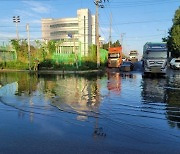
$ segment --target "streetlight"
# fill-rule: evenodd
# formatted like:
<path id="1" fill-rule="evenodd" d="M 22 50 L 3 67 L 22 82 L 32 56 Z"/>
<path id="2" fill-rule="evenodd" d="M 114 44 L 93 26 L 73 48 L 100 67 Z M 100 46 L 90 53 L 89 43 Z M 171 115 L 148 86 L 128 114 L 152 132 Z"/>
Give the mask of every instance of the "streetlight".
<path id="1" fill-rule="evenodd" d="M 18 23 L 20 23 L 20 16 L 13 16 L 13 22 L 16 23 L 16 30 L 17 40 L 19 40 L 18 26 Z"/>
<path id="2" fill-rule="evenodd" d="M 121 33 L 121 41 L 122 53 L 124 52 L 123 46 L 124 48 L 123 40 L 126 33 Z"/>
<path id="3" fill-rule="evenodd" d="M 27 33 L 28 47 L 28 55 L 29 67 L 29 71 L 31 71 L 31 59 L 30 46 L 30 37 L 29 28 L 29 24 L 27 24 L 26 27 Z"/>

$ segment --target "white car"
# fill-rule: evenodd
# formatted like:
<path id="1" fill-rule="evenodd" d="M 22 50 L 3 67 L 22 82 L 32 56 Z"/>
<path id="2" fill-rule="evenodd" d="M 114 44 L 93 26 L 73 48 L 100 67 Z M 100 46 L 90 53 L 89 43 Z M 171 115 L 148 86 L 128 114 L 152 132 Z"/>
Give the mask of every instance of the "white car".
<path id="1" fill-rule="evenodd" d="M 173 69 L 180 69 L 180 58 L 173 58 L 170 62 L 170 67 Z"/>

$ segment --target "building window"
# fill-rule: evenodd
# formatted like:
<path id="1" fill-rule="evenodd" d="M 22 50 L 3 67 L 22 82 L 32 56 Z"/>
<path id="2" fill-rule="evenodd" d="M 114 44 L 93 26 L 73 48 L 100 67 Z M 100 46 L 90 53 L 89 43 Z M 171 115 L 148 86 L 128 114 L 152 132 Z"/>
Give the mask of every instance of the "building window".
<path id="1" fill-rule="evenodd" d="M 78 34 L 78 31 L 53 31 L 55 32 L 51 32 L 50 35 L 53 36 L 67 35 L 70 33 L 73 34 Z"/>
<path id="2" fill-rule="evenodd" d="M 58 24 L 50 25 L 50 29 L 51 27 L 53 30 L 53 28 L 66 27 L 78 27 L 78 23 L 61 23 L 63 24 Z"/>

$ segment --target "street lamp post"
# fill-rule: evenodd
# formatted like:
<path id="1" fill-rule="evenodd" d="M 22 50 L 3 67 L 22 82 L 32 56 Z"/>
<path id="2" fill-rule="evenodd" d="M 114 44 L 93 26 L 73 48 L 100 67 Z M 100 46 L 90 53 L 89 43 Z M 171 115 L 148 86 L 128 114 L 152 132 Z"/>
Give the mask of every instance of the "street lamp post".
<path id="1" fill-rule="evenodd" d="M 18 26 L 18 23 L 20 23 L 20 16 L 13 16 L 13 22 L 16 23 L 16 30 L 17 40 L 19 40 Z"/>
<path id="2" fill-rule="evenodd" d="M 31 71 L 31 59 L 30 46 L 30 35 L 29 28 L 29 24 L 27 24 L 26 27 L 27 33 L 28 47 L 28 55 L 29 67 L 29 71 Z"/>

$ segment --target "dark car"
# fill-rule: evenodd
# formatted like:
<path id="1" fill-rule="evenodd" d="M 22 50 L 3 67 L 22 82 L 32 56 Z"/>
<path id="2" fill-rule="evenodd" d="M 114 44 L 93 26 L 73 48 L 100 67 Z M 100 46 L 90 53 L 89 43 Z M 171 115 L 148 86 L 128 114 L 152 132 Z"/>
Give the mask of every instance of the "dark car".
<path id="1" fill-rule="evenodd" d="M 125 72 L 132 71 L 133 70 L 133 66 L 134 67 L 132 62 L 130 61 L 124 61 L 120 68 L 121 71 L 127 71 Z"/>

